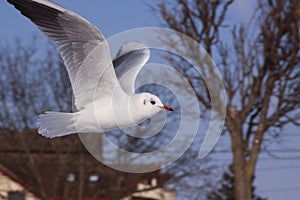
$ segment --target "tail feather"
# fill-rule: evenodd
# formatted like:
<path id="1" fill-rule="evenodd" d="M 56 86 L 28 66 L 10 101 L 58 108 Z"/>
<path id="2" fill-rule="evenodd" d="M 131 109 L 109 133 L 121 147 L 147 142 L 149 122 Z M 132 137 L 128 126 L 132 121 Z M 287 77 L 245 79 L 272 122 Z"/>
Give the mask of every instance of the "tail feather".
<path id="1" fill-rule="evenodd" d="M 46 114 L 41 114 L 38 119 L 37 124 L 38 128 L 39 126 L 38 133 L 46 137 L 51 138 L 68 135 L 70 134 L 77 133 L 75 123 L 75 113 L 71 113 L 51 112 L 48 111 L 44 113 Z"/>

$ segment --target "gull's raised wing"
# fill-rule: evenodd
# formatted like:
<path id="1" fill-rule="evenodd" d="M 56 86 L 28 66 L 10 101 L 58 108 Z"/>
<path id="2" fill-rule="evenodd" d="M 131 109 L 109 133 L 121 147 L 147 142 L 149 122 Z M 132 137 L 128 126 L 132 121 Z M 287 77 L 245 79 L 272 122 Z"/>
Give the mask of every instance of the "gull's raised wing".
<path id="1" fill-rule="evenodd" d="M 117 77 L 122 88 L 127 94 L 132 94 L 136 91 L 134 86 L 136 78 L 138 74 L 142 68 L 150 58 L 150 50 L 144 44 L 136 42 L 129 42 L 131 43 L 126 43 L 121 47 L 120 51 L 117 56 L 117 57 L 113 62 L 113 63 Z"/>
<path id="2" fill-rule="evenodd" d="M 8 0 L 8 2 L 14 5 L 22 14 L 30 19 L 34 23 L 51 39 L 55 42 L 58 51 L 63 59 L 69 75 L 75 98 L 75 106 L 80 110 L 88 103 L 93 101 L 106 95 L 111 95 L 114 87 L 120 87 L 112 64 L 108 45 L 100 31 L 89 22 L 80 16 L 56 4 L 46 0 Z"/>

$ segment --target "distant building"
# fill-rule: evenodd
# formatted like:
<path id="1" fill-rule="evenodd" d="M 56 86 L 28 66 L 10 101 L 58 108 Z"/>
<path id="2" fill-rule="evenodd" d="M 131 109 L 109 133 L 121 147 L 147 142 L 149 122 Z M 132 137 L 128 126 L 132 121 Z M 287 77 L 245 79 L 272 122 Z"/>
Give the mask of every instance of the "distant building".
<path id="1" fill-rule="evenodd" d="M 164 187 L 165 183 L 170 179 L 170 175 L 166 174 L 162 174 L 158 171 L 141 174 L 131 174 L 115 170 L 103 165 L 88 153 L 80 140 L 76 135 L 50 140 L 38 135 L 35 130 L 31 130 L 24 132 L 12 132 L 0 130 L 0 141 L 5 141 L 0 146 L 0 199 L 11 200 L 31 200 L 36 199 L 59 200 L 66 199 L 79 200 L 109 200 L 113 199 L 132 200 L 175 200 L 177 196 L 175 192 Z M 142 165 L 138 167 L 147 167 Z"/>
<path id="2" fill-rule="evenodd" d="M 0 164 L 0 200 L 36 200 L 40 199 L 28 190 L 24 184 L 11 172 Z M 146 180 L 142 183 L 137 183 L 137 191 L 130 195 L 121 200 L 176 200 L 176 192 L 172 190 L 160 187 L 158 187 L 157 178 L 151 178 Z M 102 197 L 100 198 L 84 197 L 83 200 L 89 200 L 91 199 L 96 200 L 110 200 L 110 198 Z M 98 181 L 98 176 L 94 175 L 89 177 L 89 181 L 93 182 Z M 75 178 L 73 174 L 71 174 L 67 177 L 67 181 L 75 181 Z M 56 197 L 51 200 L 59 200 L 64 199 L 61 197 Z"/>

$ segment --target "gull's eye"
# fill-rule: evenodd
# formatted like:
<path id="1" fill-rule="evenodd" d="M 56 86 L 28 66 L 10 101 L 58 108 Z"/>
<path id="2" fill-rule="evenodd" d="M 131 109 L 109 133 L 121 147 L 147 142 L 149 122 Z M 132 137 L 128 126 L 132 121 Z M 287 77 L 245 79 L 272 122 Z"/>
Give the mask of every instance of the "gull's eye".
<path id="1" fill-rule="evenodd" d="M 155 105 L 156 102 L 153 100 L 152 100 L 149 102 L 153 105 Z"/>

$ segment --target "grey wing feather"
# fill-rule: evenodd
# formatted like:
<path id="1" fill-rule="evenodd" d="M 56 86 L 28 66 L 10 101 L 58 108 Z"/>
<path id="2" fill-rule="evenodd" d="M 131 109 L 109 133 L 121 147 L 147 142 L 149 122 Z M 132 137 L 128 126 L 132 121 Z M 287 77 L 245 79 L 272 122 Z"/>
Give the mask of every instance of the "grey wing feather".
<path id="1" fill-rule="evenodd" d="M 113 63 L 117 77 L 122 88 L 125 92 L 129 94 L 133 94 L 135 91 L 135 86 L 134 88 L 135 81 L 139 72 L 149 59 L 150 55 L 150 51 L 144 44 L 140 43 L 132 42 L 133 43 L 128 43 L 124 44 L 116 59 L 114 59 Z"/>
<path id="2" fill-rule="evenodd" d="M 109 47 L 103 36 L 99 30 L 86 20 L 80 16 L 58 5 L 46 0 L 8 0 L 8 2 L 12 4 L 24 15 L 37 25 L 46 35 L 54 41 L 60 54 L 64 60 L 69 75 L 75 98 L 75 106 L 79 109 L 83 108 L 88 103 L 92 101 L 96 98 L 100 98 L 104 95 L 111 95 L 113 88 L 119 84 L 114 71 L 109 51 Z M 98 94 L 94 94 L 96 90 Z"/>

